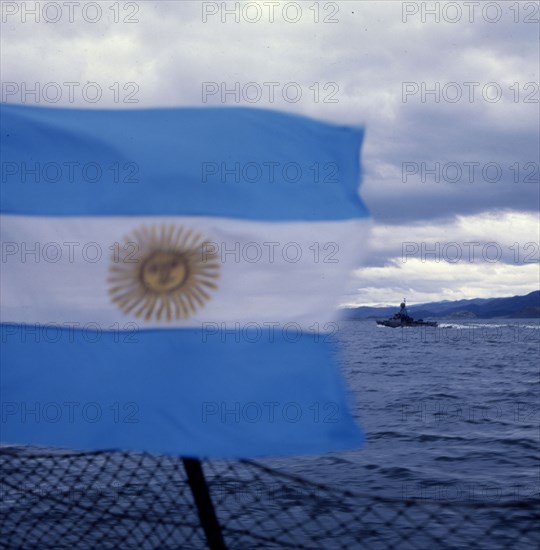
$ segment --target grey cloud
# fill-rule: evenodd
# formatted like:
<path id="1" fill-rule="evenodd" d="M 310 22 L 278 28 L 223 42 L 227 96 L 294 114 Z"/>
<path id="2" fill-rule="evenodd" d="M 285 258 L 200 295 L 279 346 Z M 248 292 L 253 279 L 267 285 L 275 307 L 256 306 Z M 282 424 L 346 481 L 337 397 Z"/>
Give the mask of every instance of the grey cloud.
<path id="1" fill-rule="evenodd" d="M 522 181 L 530 172 L 527 162 L 539 164 L 538 92 L 532 97 L 537 103 L 524 103 L 523 85 L 539 80 L 537 24 L 514 23 L 508 1 L 499 3 L 504 14 L 500 22 L 488 23 L 478 14 L 472 24 L 465 17 L 458 23 L 422 23 L 417 15 L 402 23 L 402 2 L 339 2 L 338 24 L 316 24 L 307 19 L 297 24 L 287 24 L 278 17 L 275 23 L 221 23 L 217 16 L 201 22 L 201 2 L 176 2 L 140 2 L 137 24 L 85 23 L 17 24 L 12 20 L 2 26 L 2 80 L 15 82 L 92 81 L 104 83 L 136 81 L 140 88 L 138 104 L 115 104 L 111 98 L 97 105 L 78 103 L 70 106 L 130 108 L 181 105 L 202 105 L 201 90 L 204 81 L 233 83 L 298 82 L 304 93 L 300 102 L 291 104 L 279 97 L 271 104 L 264 98 L 258 103 L 241 102 L 247 106 L 279 109 L 342 123 L 365 123 L 367 130 L 362 160 L 364 168 L 362 196 L 377 223 L 395 227 L 387 235 L 388 245 L 372 252 L 370 266 L 387 265 L 400 249 L 406 228 L 434 224 L 447 230 L 452 241 L 456 217 L 496 211 L 536 212 L 540 202 L 539 183 Z M 403 82 L 432 83 L 467 82 L 498 83 L 505 94 L 494 104 L 477 95 L 474 104 L 463 98 L 455 103 L 412 96 L 403 102 Z M 435 164 L 478 162 L 481 166 L 494 161 L 504 170 L 499 182 L 488 182 L 478 172 L 474 182 L 434 181 L 429 175 L 424 183 L 413 175 L 402 181 L 403 162 Z M 315 83 L 335 82 L 339 86 L 338 103 L 315 102 L 310 87 Z M 521 181 L 515 184 L 510 166 L 519 164 Z M 516 103 L 511 87 L 517 80 L 521 96 Z M 426 274 L 436 294 L 437 281 Z M 221 105 L 216 97 L 207 103 Z M 401 288 L 398 274 L 395 288 Z"/>

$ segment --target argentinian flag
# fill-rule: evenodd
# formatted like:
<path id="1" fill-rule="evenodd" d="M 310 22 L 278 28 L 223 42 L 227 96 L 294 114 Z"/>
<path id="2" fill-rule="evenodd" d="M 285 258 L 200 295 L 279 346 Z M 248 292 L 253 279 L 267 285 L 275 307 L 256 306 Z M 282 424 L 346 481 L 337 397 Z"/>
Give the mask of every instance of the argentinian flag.
<path id="1" fill-rule="evenodd" d="M 368 227 L 367 213 L 358 196 L 361 129 L 332 125 L 272 111 L 228 108 L 132 110 L 50 109 L 2 105 L 1 110 L 2 183 L 1 363 L 2 443 L 53 446 L 80 449 L 120 449 L 181 454 L 186 456 L 237 457 L 325 452 L 360 446 L 363 435 L 349 413 L 346 394 L 333 353 L 339 329 L 335 310 L 350 271 L 358 265 Z"/>

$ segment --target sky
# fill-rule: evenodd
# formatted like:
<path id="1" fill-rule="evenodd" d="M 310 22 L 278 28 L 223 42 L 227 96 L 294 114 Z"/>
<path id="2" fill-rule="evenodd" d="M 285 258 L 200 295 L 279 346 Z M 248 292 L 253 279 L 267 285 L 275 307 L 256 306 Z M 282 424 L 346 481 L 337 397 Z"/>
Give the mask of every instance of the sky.
<path id="1" fill-rule="evenodd" d="M 364 251 L 364 261 L 343 290 L 342 306 L 397 304 L 404 296 L 410 304 L 432 301 L 519 295 L 539 288 L 539 203 L 540 121 L 539 88 L 540 46 L 539 2 L 513 2 L 279 1 L 204 2 L 200 1 L 74 2 L 2 2 L 0 75 L 2 82 L 2 101 L 47 106 L 132 109 L 171 106 L 242 106 L 277 109 L 337 123 L 366 126 L 362 157 L 363 179 L 360 193 L 373 218 L 372 238 L 358 244 Z M 28 93 L 38 82 L 38 94 Z"/>

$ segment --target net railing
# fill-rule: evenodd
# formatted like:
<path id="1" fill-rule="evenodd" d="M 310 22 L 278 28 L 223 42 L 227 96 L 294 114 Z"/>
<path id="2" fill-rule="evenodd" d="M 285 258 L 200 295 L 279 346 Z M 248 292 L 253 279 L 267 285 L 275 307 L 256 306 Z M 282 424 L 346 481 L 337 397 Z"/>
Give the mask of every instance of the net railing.
<path id="1" fill-rule="evenodd" d="M 202 466 L 225 546 L 230 549 L 279 548 L 311 549 L 348 548 L 382 549 L 431 548 L 527 549 L 540 547 L 540 502 L 537 498 L 504 502 L 445 502 L 422 499 L 399 499 L 360 493 L 283 472 L 258 461 L 205 461 Z M 26 448 L 5 447 L 0 449 L 0 547 L 8 549 L 184 549 L 208 547 L 182 459 L 177 457 L 123 452 L 101 452 L 83 453 Z"/>

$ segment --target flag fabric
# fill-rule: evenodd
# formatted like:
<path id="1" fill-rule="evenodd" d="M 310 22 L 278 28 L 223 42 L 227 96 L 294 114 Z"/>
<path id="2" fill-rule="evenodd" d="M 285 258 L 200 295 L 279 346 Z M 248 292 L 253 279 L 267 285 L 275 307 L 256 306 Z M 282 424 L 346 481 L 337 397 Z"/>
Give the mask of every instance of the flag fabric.
<path id="1" fill-rule="evenodd" d="M 1 199 L 2 260 L 1 272 L 1 444 L 27 444 L 87 450 L 116 449 L 226 458 L 317 453 L 359 447 L 364 436 L 349 412 L 348 396 L 334 354 L 339 328 L 335 310 L 351 270 L 356 268 L 370 222 L 359 196 L 361 130 L 267 110 L 236 108 L 194 108 L 131 110 L 83 110 L 1 105 L 2 190 Z"/>

